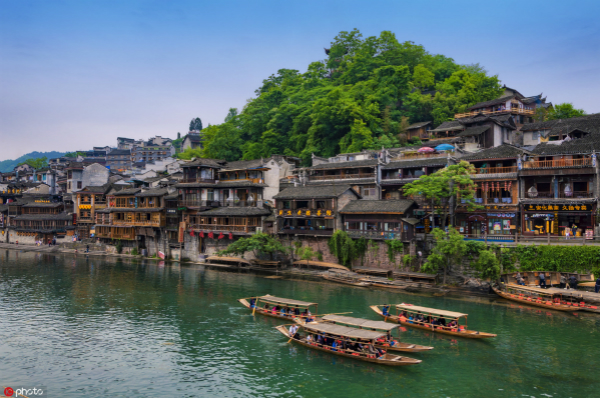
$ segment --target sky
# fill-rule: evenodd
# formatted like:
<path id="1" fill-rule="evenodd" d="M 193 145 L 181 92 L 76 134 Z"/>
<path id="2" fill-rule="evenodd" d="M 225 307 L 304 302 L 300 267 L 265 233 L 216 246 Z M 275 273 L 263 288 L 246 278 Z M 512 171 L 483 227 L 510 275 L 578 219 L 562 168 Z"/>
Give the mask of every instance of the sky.
<path id="1" fill-rule="evenodd" d="M 392 31 L 400 41 L 412 41 L 423 46 L 431 53 L 443 54 L 462 64 L 479 63 L 508 86 L 527 96 L 543 93 L 554 103 L 570 102 L 589 113 L 600 113 L 600 23 L 600 1 L 506 0 L 501 2 L 429 0 L 410 1 L 300 0 L 204 1 L 168 0 L 0 0 L 0 160 L 12 159 L 32 151 L 69 151 L 90 149 L 94 146 L 116 146 L 116 137 L 149 138 L 157 135 L 176 138 L 178 132 L 185 134 L 192 118 L 200 117 L 204 125 L 221 123 L 232 106 L 241 109 L 264 79 L 282 68 L 305 70 L 309 63 L 325 58 L 324 50 L 338 33 L 358 28 L 364 36 L 374 36 L 385 30 Z"/>

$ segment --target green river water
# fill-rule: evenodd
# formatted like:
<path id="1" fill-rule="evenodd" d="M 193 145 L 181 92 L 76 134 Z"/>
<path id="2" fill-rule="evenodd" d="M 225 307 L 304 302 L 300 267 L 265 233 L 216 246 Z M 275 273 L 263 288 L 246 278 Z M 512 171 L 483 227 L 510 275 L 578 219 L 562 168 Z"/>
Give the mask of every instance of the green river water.
<path id="1" fill-rule="evenodd" d="M 585 313 L 575 314 L 523 308 L 499 298 L 465 298 L 435 297 L 430 294 L 401 294 L 308 281 L 267 279 L 263 276 L 205 269 L 201 266 L 162 265 L 153 261 L 124 261 L 80 256 L 78 258 L 0 250 L 0 386 L 43 386 L 50 397 L 434 397 L 594 397 L 600 390 L 599 373 L 600 315 Z M 469 313 L 469 328 L 498 334 L 497 338 L 484 341 L 454 338 L 409 329 L 401 334 L 403 341 L 434 346 L 434 350 L 421 354 L 406 354 L 424 360 L 418 366 L 390 367 L 337 357 L 288 343 L 287 339 L 273 328 L 283 321 L 251 314 L 236 299 L 257 294 L 269 294 L 320 303 L 319 312 L 353 312 L 353 316 L 381 320 L 368 307 L 373 304 L 407 302 L 419 305 Z"/>

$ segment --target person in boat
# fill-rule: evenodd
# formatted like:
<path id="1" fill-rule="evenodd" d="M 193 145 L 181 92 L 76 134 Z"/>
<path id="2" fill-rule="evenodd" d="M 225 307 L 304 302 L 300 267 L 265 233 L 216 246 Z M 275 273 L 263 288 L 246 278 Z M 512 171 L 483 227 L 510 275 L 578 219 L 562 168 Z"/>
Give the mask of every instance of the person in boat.
<path id="1" fill-rule="evenodd" d="M 432 322 L 431 320 L 431 325 L 437 325 L 439 324 L 438 319 L 439 318 L 433 318 Z"/>
<path id="2" fill-rule="evenodd" d="M 306 338 L 306 342 L 310 344 L 313 342 L 313 338 L 311 334 L 307 334 Z"/>
<path id="3" fill-rule="evenodd" d="M 596 280 L 595 287 L 595 293 L 599 293 L 600 291 L 600 277 Z"/>
<path id="4" fill-rule="evenodd" d="M 295 339 L 299 339 L 299 336 L 298 331 L 299 327 L 295 324 L 289 328 L 289 336 Z"/>
<path id="5" fill-rule="evenodd" d="M 448 328 L 453 329 L 457 329 L 457 320 L 456 319 L 452 320 L 448 325 Z"/>
<path id="6" fill-rule="evenodd" d="M 566 276 L 565 278 L 564 274 L 560 274 L 560 286 L 559 284 L 560 289 L 566 289 L 566 285 L 567 281 Z"/>
<path id="7" fill-rule="evenodd" d="M 297 305 L 294 310 L 294 315 L 299 316 L 300 314 L 300 310 Z"/>
<path id="8" fill-rule="evenodd" d="M 413 324 L 414 318 L 412 314 L 408 317 L 408 323 Z"/>
<path id="9" fill-rule="evenodd" d="M 439 319 L 439 325 L 445 328 L 446 326 L 446 322 L 445 318 L 441 317 Z"/>
<path id="10" fill-rule="evenodd" d="M 425 322 L 425 318 L 424 318 L 423 314 L 419 313 L 417 313 L 416 319 L 418 323 L 423 323 Z"/>
<path id="11" fill-rule="evenodd" d="M 255 298 L 251 298 L 250 301 L 250 308 L 255 308 L 256 299 Z"/>
<path id="12" fill-rule="evenodd" d="M 384 316 L 388 316 L 390 315 L 389 311 L 390 307 L 390 305 L 386 304 L 382 307 L 382 313 Z"/>
<path id="13" fill-rule="evenodd" d="M 399 321 L 402 322 L 407 322 L 408 318 L 407 319 L 406 313 L 404 310 L 399 316 Z"/>
<path id="14" fill-rule="evenodd" d="M 263 308 L 264 308 L 265 311 L 269 311 L 270 307 L 269 309 L 269 305 L 270 304 L 266 303 Z"/>
<path id="15" fill-rule="evenodd" d="M 433 320 L 432 316 L 430 315 L 429 315 L 426 320 L 427 325 L 428 324 L 432 324 Z"/>
<path id="16" fill-rule="evenodd" d="M 339 345 L 338 341 L 334 340 L 333 340 L 331 344 L 332 350 L 333 351 L 337 351 L 337 347 L 339 347 Z"/>
<path id="17" fill-rule="evenodd" d="M 317 340 L 318 344 L 319 344 L 323 345 L 324 343 L 324 338 L 322 334 L 320 334 L 317 336 Z"/>
<path id="18" fill-rule="evenodd" d="M 519 271 L 516 275 L 517 284 L 520 285 L 524 286 L 525 285 L 524 280 L 522 276 Z"/>

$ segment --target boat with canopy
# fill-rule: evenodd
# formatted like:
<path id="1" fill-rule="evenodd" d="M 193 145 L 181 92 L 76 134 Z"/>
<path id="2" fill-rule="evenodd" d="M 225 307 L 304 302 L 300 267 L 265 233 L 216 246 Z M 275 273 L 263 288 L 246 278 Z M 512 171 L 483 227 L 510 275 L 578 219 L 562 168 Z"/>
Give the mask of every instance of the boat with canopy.
<path id="1" fill-rule="evenodd" d="M 566 301 L 562 292 L 545 291 L 539 288 L 535 288 L 518 285 L 509 284 L 504 286 L 504 290 L 498 287 L 492 286 L 493 291 L 501 297 L 527 305 L 540 307 L 552 310 L 573 312 L 578 311 L 587 305 L 583 302 L 573 302 L 573 296 L 570 294 L 565 295 L 571 299 Z M 591 309 L 598 309 L 594 306 L 589 306 Z"/>
<path id="2" fill-rule="evenodd" d="M 437 333 L 476 339 L 497 337 L 496 334 L 467 330 L 467 314 L 419 306 L 403 303 L 394 306 L 396 310 L 396 314 L 385 314 L 383 310 L 384 305 L 378 305 L 370 306 L 370 308 L 386 320 L 406 326 L 423 330 L 431 331 Z M 421 315 L 424 317 L 424 321 L 409 320 L 410 315 L 416 316 Z M 434 324 L 430 321 L 436 318 L 442 320 L 446 325 Z M 460 325 L 459 321 L 464 318 L 466 325 Z M 457 324 L 450 326 L 454 320 Z"/>
<path id="3" fill-rule="evenodd" d="M 317 323 L 323 323 L 340 324 L 366 330 L 378 331 L 382 331 L 386 333 L 385 338 L 378 339 L 375 344 L 376 347 L 384 350 L 406 352 L 418 352 L 431 350 L 433 347 L 407 343 L 398 341 L 392 337 L 391 332 L 395 329 L 399 327 L 399 325 L 386 322 L 369 320 L 365 319 L 333 314 L 328 314 L 314 319 L 314 321 L 309 322 L 310 324 Z M 304 323 L 305 321 L 297 318 L 295 322 Z"/>
<path id="4" fill-rule="evenodd" d="M 276 318 L 288 320 L 292 320 L 295 318 L 305 318 L 308 316 L 314 316 L 318 311 L 318 303 L 308 302 L 285 298 L 282 298 L 269 295 L 239 299 L 238 301 L 247 308 L 253 310 L 253 314 L 255 313 Z M 311 314 L 309 308 L 314 306 L 314 314 Z"/>
<path id="5" fill-rule="evenodd" d="M 345 284 L 357 287 L 368 287 L 372 284 L 361 279 L 358 279 L 351 277 L 343 275 L 323 275 L 322 278 L 326 280 L 338 283 Z"/>
<path id="6" fill-rule="evenodd" d="M 307 324 L 297 325 L 302 329 L 295 335 L 291 336 L 288 327 L 291 325 L 285 325 L 277 326 L 276 329 L 284 335 L 289 338 L 289 342 L 293 341 L 296 343 L 315 350 L 326 351 L 332 354 L 344 357 L 375 363 L 392 366 L 412 365 L 421 363 L 421 360 L 387 353 L 385 350 L 377 349 L 376 342 L 378 339 L 385 338 L 387 332 L 374 331 L 327 323 L 311 322 Z"/>

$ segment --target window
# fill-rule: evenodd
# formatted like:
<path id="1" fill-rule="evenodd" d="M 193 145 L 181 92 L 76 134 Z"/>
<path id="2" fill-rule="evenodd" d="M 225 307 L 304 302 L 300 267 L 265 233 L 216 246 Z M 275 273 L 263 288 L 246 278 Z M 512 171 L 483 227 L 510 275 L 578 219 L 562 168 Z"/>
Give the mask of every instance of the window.
<path id="1" fill-rule="evenodd" d="M 82 181 L 77 181 L 77 189 L 82 189 Z"/>
<path id="2" fill-rule="evenodd" d="M 539 137 L 540 135 L 538 131 L 536 131 L 532 133 L 532 140 L 537 141 L 539 140 Z"/>
<path id="3" fill-rule="evenodd" d="M 72 189 L 71 188 L 71 182 L 68 182 L 68 190 Z"/>

